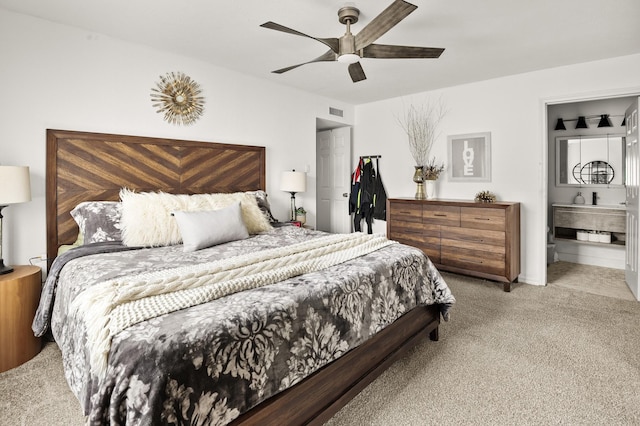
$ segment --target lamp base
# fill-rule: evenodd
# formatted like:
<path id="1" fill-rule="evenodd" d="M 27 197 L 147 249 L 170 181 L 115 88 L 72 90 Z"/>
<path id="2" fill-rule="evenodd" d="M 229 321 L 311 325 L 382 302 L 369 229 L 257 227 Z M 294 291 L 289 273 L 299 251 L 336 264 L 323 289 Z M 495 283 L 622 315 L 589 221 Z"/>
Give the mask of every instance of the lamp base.
<path id="1" fill-rule="evenodd" d="M 5 267 L 3 259 L 0 259 L 0 275 L 5 274 L 7 274 L 13 272 L 14 269 L 12 267 L 6 266 Z"/>

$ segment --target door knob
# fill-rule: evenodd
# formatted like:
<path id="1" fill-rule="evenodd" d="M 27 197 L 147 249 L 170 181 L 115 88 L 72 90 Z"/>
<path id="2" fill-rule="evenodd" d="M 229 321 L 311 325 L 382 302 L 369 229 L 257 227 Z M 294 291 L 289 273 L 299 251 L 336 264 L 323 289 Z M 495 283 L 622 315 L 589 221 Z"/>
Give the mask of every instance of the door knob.
<path id="1" fill-rule="evenodd" d="M 342 195 L 343 197 L 347 197 L 350 195 L 347 193 L 343 193 Z"/>

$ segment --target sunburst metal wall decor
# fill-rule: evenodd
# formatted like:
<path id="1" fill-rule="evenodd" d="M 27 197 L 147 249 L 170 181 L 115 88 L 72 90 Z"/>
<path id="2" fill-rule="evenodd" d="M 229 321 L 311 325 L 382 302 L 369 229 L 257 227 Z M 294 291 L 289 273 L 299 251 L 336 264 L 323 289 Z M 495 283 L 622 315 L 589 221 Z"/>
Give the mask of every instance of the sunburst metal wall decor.
<path id="1" fill-rule="evenodd" d="M 164 113 L 164 119 L 172 124 L 183 125 L 188 125 L 192 124 L 202 115 L 204 108 L 204 97 L 200 96 L 202 91 L 199 84 L 183 73 L 179 72 L 172 72 L 160 77 L 160 81 L 156 83 L 158 88 L 152 88 L 151 98 L 153 103 L 153 107 L 157 108 L 157 113 Z"/>

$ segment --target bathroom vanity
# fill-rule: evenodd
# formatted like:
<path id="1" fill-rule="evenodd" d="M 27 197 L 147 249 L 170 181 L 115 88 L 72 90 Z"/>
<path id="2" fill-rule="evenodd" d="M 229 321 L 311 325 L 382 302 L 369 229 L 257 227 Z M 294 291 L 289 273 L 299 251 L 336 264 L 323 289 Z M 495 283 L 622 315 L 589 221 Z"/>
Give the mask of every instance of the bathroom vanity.
<path id="1" fill-rule="evenodd" d="M 558 240 L 565 240 L 589 244 L 607 244 L 624 246 L 626 241 L 626 205 L 589 205 L 567 204 L 552 204 L 554 237 Z"/>

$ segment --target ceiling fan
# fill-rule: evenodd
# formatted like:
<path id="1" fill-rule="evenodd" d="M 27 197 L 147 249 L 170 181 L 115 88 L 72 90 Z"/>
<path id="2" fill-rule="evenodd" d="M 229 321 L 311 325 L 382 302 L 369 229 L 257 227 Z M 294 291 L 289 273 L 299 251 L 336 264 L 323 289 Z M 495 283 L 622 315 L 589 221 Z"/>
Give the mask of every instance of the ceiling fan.
<path id="1" fill-rule="evenodd" d="M 438 58 L 445 49 L 441 48 L 373 44 L 376 40 L 396 25 L 415 10 L 417 6 L 402 0 L 396 0 L 354 36 L 350 30 L 350 26 L 358 21 L 360 10 L 353 6 L 346 6 L 339 9 L 338 14 L 339 22 L 346 25 L 346 33 L 339 38 L 317 38 L 300 32 L 270 21 L 260 25 L 262 27 L 313 39 L 322 43 L 331 48 L 326 52 L 313 60 L 273 71 L 273 73 L 280 74 L 309 63 L 333 61 L 348 63 L 348 70 L 353 83 L 367 79 L 359 59 L 364 58 L 392 59 L 403 58 Z"/>

